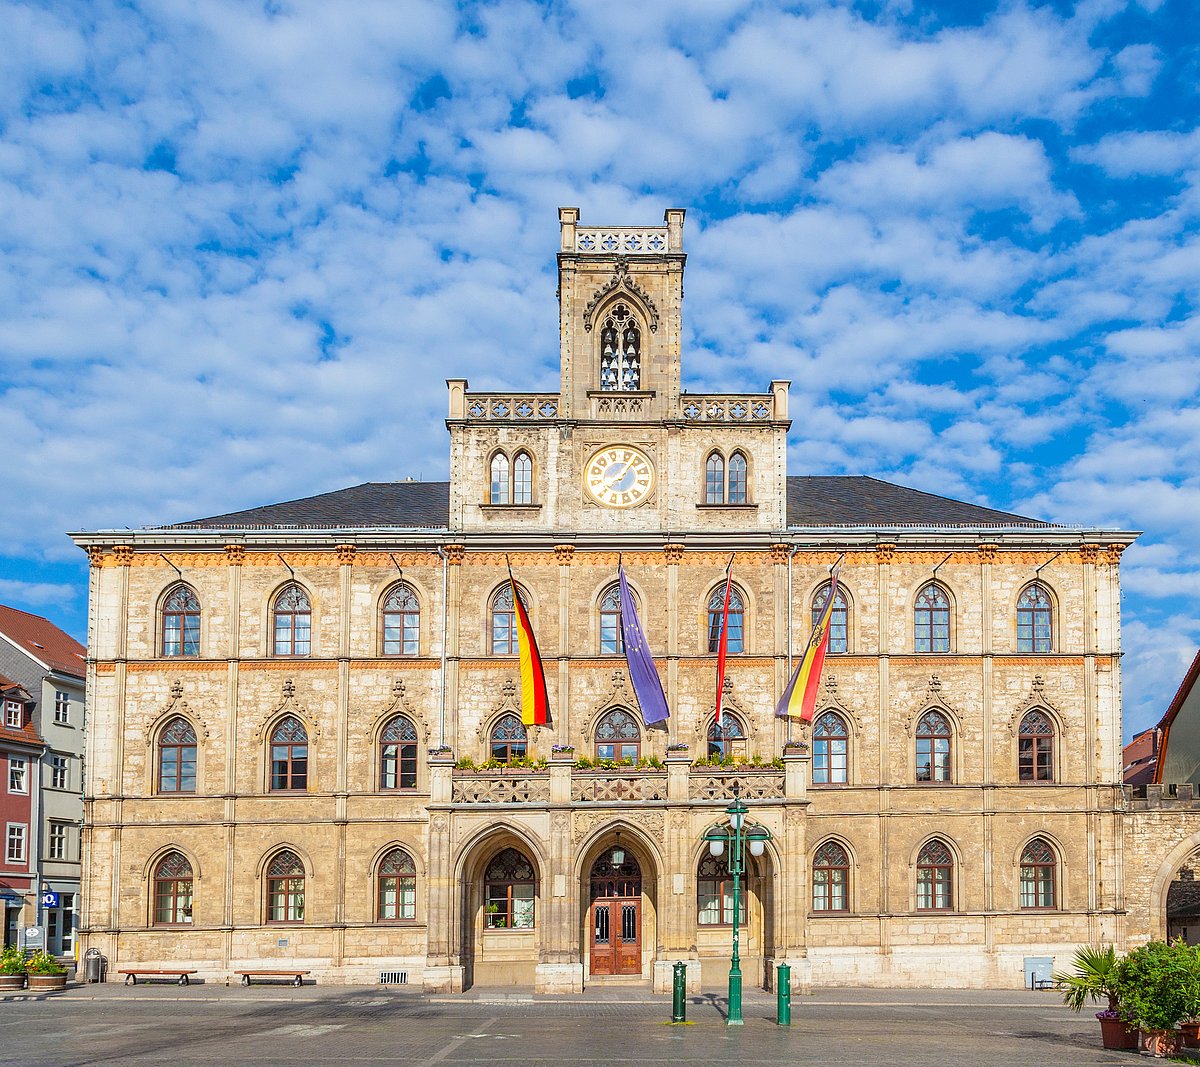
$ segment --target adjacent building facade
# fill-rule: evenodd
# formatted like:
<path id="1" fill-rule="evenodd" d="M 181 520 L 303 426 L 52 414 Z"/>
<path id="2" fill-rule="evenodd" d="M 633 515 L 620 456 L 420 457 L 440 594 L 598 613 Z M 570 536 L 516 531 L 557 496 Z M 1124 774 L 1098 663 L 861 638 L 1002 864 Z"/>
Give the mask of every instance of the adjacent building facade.
<path id="1" fill-rule="evenodd" d="M 117 966 L 185 961 L 208 975 L 283 960 L 327 980 L 420 982 L 433 991 L 504 982 L 563 992 L 594 982 L 644 981 L 666 990 L 672 963 L 685 960 L 692 988 L 720 986 L 728 961 L 733 913 L 729 866 L 704 845 L 737 787 L 771 840 L 749 869 L 741 953 L 747 980 L 770 986 L 777 964 L 789 961 L 797 989 L 817 984 L 1019 986 L 1024 956 L 1068 956 L 1077 943 L 1138 939 L 1123 892 L 1127 807 L 1121 784 L 1119 559 L 1134 533 L 1057 526 L 864 478 L 787 475 L 788 381 L 746 394 L 694 394 L 682 390 L 683 211 L 667 211 L 663 227 L 581 227 L 576 209 L 560 211 L 561 382 L 557 392 L 473 392 L 465 379 L 449 380 L 450 483 L 381 482 L 171 527 L 74 534 L 92 560 L 84 936 Z M 643 724 L 622 656 L 616 586 L 618 560 L 625 568 L 671 709 L 665 729 Z M 777 720 L 773 710 L 842 561 L 821 695 L 812 727 Z M 522 727 L 510 564 L 541 646 L 553 723 Z M 714 662 L 727 565 L 734 560 L 723 726 L 715 724 Z"/>

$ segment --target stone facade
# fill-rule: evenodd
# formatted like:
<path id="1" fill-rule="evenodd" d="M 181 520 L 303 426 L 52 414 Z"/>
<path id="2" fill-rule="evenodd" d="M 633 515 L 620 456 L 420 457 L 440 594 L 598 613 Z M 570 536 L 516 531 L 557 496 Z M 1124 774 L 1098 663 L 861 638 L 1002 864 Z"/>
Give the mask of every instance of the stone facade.
<path id="1" fill-rule="evenodd" d="M 880 483 L 846 478 L 861 499 L 833 500 L 823 521 L 796 523 L 786 467 L 787 381 L 741 396 L 696 396 L 681 391 L 682 212 L 668 211 L 663 228 L 585 229 L 570 208 L 560 212 L 561 387 L 558 394 L 472 393 L 464 379 L 448 381 L 451 478 L 445 523 L 337 521 L 283 524 L 271 508 L 175 528 L 75 535 L 92 557 L 85 935 L 115 966 L 184 960 L 207 975 L 284 960 L 325 980 L 372 981 L 396 971 L 434 991 L 501 982 L 567 992 L 592 981 L 641 980 L 667 990 L 673 961 L 686 960 L 693 989 L 724 983 L 731 928 L 700 921 L 705 832 L 722 820 L 736 784 L 771 841 L 750 867 L 742 958 L 747 981 L 770 986 L 776 963 L 791 962 L 796 988 L 833 984 L 1019 986 L 1025 955 L 1067 956 L 1078 942 L 1133 939 L 1149 927 L 1126 903 L 1128 808 L 1120 787 L 1119 556 L 1132 533 L 1061 528 L 914 493 L 920 516 L 888 514 Z M 665 728 L 638 728 L 640 766 L 590 766 L 605 714 L 637 710 L 623 656 L 605 653 L 601 605 L 622 560 L 672 711 Z M 827 658 L 817 712 L 835 711 L 847 728 L 845 781 L 814 782 L 809 726 L 777 719 L 773 711 L 813 627 L 813 603 L 840 558 L 847 649 Z M 545 766 L 485 767 L 497 722 L 521 707 L 516 656 L 496 653 L 492 601 L 507 589 L 508 562 L 522 590 L 544 662 L 553 725 L 528 729 L 527 756 Z M 731 558 L 743 609 L 743 645 L 728 661 L 725 707 L 742 727 L 735 765 L 706 766 L 715 699 L 708 607 Z M 618 849 L 640 880 L 623 897 L 631 957 L 624 980 L 600 974 L 596 878 Z M 636 451 L 653 473 L 640 492 L 610 508 L 587 486 L 590 457 L 610 446 Z M 511 847 L 533 870 L 533 924 L 494 925 L 492 864 Z M 605 389 L 601 329 L 620 304 L 638 327 L 636 387 Z M 307 594 L 312 643 L 303 655 L 277 655 L 276 596 L 294 583 Z M 304 788 L 273 788 L 272 735 L 283 720 L 299 722 L 308 743 Z M 187 654 L 164 655 L 164 598 L 183 582 L 200 604 L 197 642 Z M 162 746 L 166 726 L 182 719 L 195 734 L 195 787 L 163 792 Z M 400 714 L 413 725 L 420 759 L 406 788 L 384 788 L 384 730 Z M 270 865 L 285 848 L 303 865 L 302 921 L 273 921 Z M 382 860 L 397 847 L 411 859 L 415 893 L 410 917 L 381 919 Z M 946 651 L 916 651 L 914 605 L 932 581 L 948 597 Z M 848 856 L 846 908 L 817 907 L 812 859 L 830 841 Z M 185 856 L 191 875 L 190 912 L 163 923 L 155 872 L 171 852 Z M 919 780 L 916 733 L 927 710 L 950 725 L 945 782 Z M 414 594 L 420 617 L 404 654 L 386 654 L 383 605 L 400 581 Z M 1036 652 L 1019 650 L 1018 601 L 1034 582 L 1047 594 L 1051 638 Z M 922 849 L 936 839 L 951 854 L 950 893 L 936 908 L 918 894 Z M 746 499 L 709 501 L 705 470 L 712 455 L 746 460 Z M 1027 781 L 1017 760 L 1026 713 L 1047 723 L 1048 781 Z M 1036 840 L 1052 853 L 1051 895 L 1031 907 L 1022 858 Z M 515 492 L 521 455 L 529 457 L 529 497 Z M 492 485 L 497 456 L 510 482 Z"/>

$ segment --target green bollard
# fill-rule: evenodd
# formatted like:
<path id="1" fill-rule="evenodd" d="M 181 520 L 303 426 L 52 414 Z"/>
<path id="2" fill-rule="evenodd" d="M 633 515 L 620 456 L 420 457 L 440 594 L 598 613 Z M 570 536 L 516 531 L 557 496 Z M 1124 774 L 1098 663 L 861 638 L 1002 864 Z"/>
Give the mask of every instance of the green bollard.
<path id="1" fill-rule="evenodd" d="M 790 964 L 780 964 L 777 970 L 777 1024 L 781 1026 L 790 1026 L 791 1014 Z"/>
<path id="2" fill-rule="evenodd" d="M 673 971 L 673 996 L 672 1023 L 686 1023 L 686 963 L 679 961 L 674 964 Z"/>

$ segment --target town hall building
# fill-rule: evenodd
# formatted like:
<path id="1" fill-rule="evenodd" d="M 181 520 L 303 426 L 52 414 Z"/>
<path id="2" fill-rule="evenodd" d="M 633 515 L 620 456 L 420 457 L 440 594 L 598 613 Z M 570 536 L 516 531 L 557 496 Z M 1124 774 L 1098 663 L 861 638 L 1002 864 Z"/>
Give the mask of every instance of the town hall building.
<path id="1" fill-rule="evenodd" d="M 785 961 L 798 990 L 826 984 L 1020 986 L 1026 956 L 1067 960 L 1078 943 L 1137 940 L 1153 934 L 1153 903 L 1133 920 L 1123 891 L 1127 805 L 1121 788 L 1120 559 L 1134 532 L 1059 526 L 862 477 L 788 475 L 789 381 L 724 395 L 685 391 L 683 210 L 667 210 L 662 227 L 590 227 L 569 207 L 559 210 L 560 389 L 473 392 L 464 378 L 448 380 L 449 482 L 380 482 L 177 525 L 72 535 L 91 556 L 83 940 L 119 967 L 186 966 L 217 980 L 243 968 L 303 967 L 318 981 L 407 981 L 437 992 L 500 984 L 564 993 L 598 982 L 641 982 L 665 991 L 675 961 L 685 962 L 691 989 L 723 987 L 734 917 L 728 856 L 713 856 L 705 841 L 737 791 L 766 839 L 737 906 L 746 983 L 770 988 Z M 644 724 L 621 649 L 617 563 L 622 563 L 668 700 L 666 724 Z M 827 658 L 812 726 L 778 719 L 773 712 L 830 591 L 831 568 L 840 559 Z M 541 649 L 552 716 L 548 726 L 523 726 L 515 608 L 508 564 Z M 733 558 L 723 718 L 715 721 L 715 664 L 727 564 Z"/>

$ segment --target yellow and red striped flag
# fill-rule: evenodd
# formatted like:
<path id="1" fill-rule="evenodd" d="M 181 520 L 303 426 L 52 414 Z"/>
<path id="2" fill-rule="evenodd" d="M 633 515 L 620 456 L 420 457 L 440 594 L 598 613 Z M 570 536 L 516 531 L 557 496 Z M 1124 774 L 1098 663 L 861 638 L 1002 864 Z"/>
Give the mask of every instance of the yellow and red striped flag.
<path id="1" fill-rule="evenodd" d="M 828 596 L 813 630 L 804 654 L 782 695 L 776 710 L 776 716 L 786 718 L 798 718 L 804 721 L 811 721 L 814 713 L 819 682 L 829 641 L 829 623 L 836 597 L 840 560 L 833 568 Z"/>
<path id="2" fill-rule="evenodd" d="M 506 560 L 517 626 L 521 687 L 522 722 L 525 726 L 548 725 L 550 721 L 548 696 L 541 657 L 531 625 L 506 556 Z"/>

